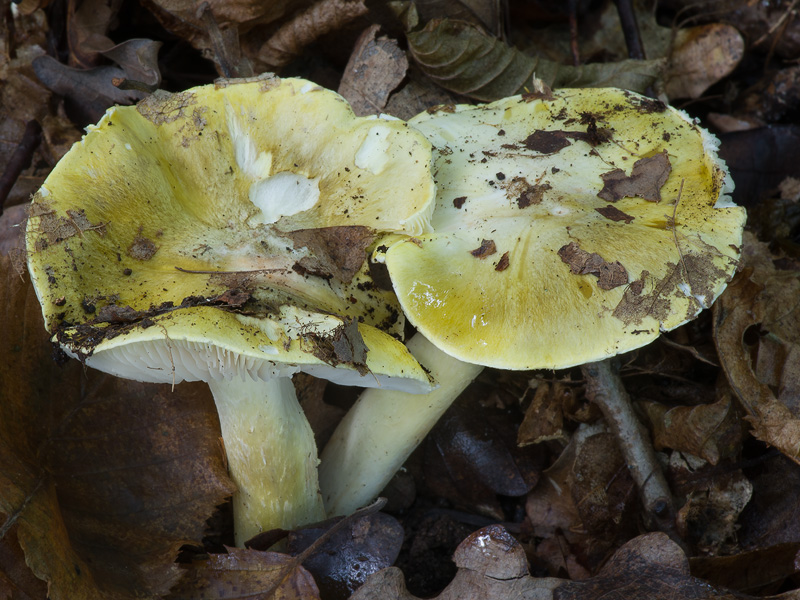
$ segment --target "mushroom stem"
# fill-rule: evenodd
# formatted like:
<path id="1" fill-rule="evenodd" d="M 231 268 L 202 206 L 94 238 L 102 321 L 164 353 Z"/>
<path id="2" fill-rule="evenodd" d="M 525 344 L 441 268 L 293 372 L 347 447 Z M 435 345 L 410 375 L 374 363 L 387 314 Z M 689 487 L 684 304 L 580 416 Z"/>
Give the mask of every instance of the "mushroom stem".
<path id="1" fill-rule="evenodd" d="M 630 399 L 618 374 L 612 370 L 609 360 L 584 364 L 581 368 L 587 383 L 586 396 L 600 408 L 611 431 L 615 434 L 631 474 L 639 490 L 648 520 L 647 526 L 652 529 L 658 529 L 675 537 L 675 512 L 671 494 L 664 475 L 646 431 L 634 412 Z"/>
<path id="2" fill-rule="evenodd" d="M 406 343 L 411 353 L 430 373 L 440 386 L 428 394 L 420 395 L 377 389 L 366 390 L 340 423 L 323 451 L 319 471 L 320 485 L 328 516 L 348 514 L 372 501 L 381 491 L 451 404 L 475 377 L 483 370 L 483 366 L 463 362 L 446 354 L 431 343 L 422 334 L 418 333 Z"/>
<path id="3" fill-rule="evenodd" d="M 290 377 L 279 377 L 266 381 L 255 381 L 247 377 L 208 382 L 217 406 L 230 476 L 239 489 L 233 498 L 235 539 L 236 545 L 242 547 L 244 542 L 260 532 L 275 528 L 289 529 L 324 519 L 324 510 L 319 490 L 317 474 L 317 450 L 312 430 L 297 400 Z"/>

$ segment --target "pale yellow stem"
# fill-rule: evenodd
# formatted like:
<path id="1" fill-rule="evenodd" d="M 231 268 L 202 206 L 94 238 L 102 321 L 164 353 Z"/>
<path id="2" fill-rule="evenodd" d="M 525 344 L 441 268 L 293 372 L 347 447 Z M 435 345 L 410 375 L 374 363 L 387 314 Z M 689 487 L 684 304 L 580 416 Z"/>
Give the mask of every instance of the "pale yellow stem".
<path id="1" fill-rule="evenodd" d="M 388 482 L 451 404 L 484 367 L 463 362 L 444 353 L 418 333 L 407 344 L 410 351 L 421 364 L 430 371 L 439 387 L 428 394 L 416 395 L 403 392 L 371 389 L 365 391 L 338 426 L 322 454 L 319 475 L 321 488 L 327 512 L 330 516 L 348 514 L 372 501 L 383 489 Z"/>
<path id="2" fill-rule="evenodd" d="M 317 451 L 312 430 L 297 400 L 291 379 L 285 376 L 267 381 L 242 380 L 238 379 L 209 382 L 217 406 L 230 475 L 239 490 L 233 497 L 236 545 L 241 547 L 246 540 L 263 531 L 275 528 L 289 529 L 324 519 L 324 510 L 319 490 L 317 474 Z"/>

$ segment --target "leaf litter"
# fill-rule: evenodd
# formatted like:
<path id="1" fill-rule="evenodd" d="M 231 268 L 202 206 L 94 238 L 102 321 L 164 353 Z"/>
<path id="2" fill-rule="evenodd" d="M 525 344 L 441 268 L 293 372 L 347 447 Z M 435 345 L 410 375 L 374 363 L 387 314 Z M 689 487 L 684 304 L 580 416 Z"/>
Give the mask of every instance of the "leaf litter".
<path id="1" fill-rule="evenodd" d="M 622 375 L 653 440 L 676 503 L 680 547 L 661 534 L 638 535 L 642 516 L 637 491 L 578 371 L 545 374 L 488 372 L 407 465 L 408 471 L 387 489 L 406 537 L 396 567 L 352 580 L 333 591 L 319 584 L 334 572 L 352 574 L 363 556 L 375 567 L 392 564 L 400 530 L 382 538 L 374 526 L 347 527 L 334 548 L 316 555 L 323 569 L 304 571 L 288 554 L 222 548 L 229 526 L 215 509 L 232 491 L 224 472 L 213 406 L 200 388 L 144 386 L 82 371 L 76 362 L 54 361 L 31 288 L 4 256 L 0 286 L 0 465 L 0 509 L 6 520 L 0 547 L 0 594 L 11 597 L 52 598 L 204 597 L 187 574 L 201 568 L 227 597 L 238 597 L 231 587 L 245 581 L 263 591 L 273 572 L 291 572 L 286 588 L 264 597 L 319 598 L 372 597 L 593 598 L 615 593 L 620 597 L 746 598 L 748 594 L 795 598 L 800 490 L 800 352 L 797 348 L 800 215 L 788 176 L 800 178 L 791 150 L 796 146 L 797 68 L 776 60 L 800 56 L 793 2 L 761 3 L 713 0 L 697 4 L 674 0 L 656 13 L 643 4 L 636 7 L 648 61 L 629 61 L 615 6 L 604 2 L 577 20 L 580 27 L 571 34 L 568 11 L 546 17 L 523 4 L 452 0 L 398 6 L 399 20 L 388 10 L 347 1 L 347 19 L 319 18 L 337 2 L 232 2 L 199 9 L 185 0 L 158 0 L 132 10 L 128 3 L 69 2 L 70 20 L 27 0 L 6 11 L 0 31 L 0 104 L 7 119 L 0 134 L 0 165 L 17 152 L 29 121 L 41 124 L 41 140 L 12 186 L 0 224 L 0 247 L 25 258 L 18 236 L 26 202 L 58 159 L 113 102 L 134 102 L 158 84 L 175 93 L 220 74 L 260 73 L 269 61 L 284 75 L 300 75 L 341 91 L 363 114 L 385 112 L 404 118 L 436 106 L 523 93 L 536 98 L 533 73 L 552 86 L 618 85 L 668 98 L 693 98 L 686 110 L 722 127 L 771 126 L 723 136 L 722 154 L 733 168 L 737 200 L 751 208 L 751 227 L 763 241 L 748 239 L 739 273 L 710 315 L 666 335 L 665 339 L 622 359 Z M 606 207 L 597 209 L 610 222 L 631 222 L 613 203 L 628 193 L 658 202 L 659 181 L 668 173 L 669 158 L 656 155 L 607 176 Z M 318 262 L 300 266 L 345 280 L 361 265 L 372 238 L 307 235 Z M 353 399 L 351 394 L 330 384 L 304 403 L 320 432 L 328 431 Z M 646 288 L 648 273 L 626 273 L 621 313 L 634 325 L 645 304 L 659 302 Z M 565 268 L 598 277 L 614 260 L 576 247 L 566 252 Z M 53 240 L 100 233 L 103 226 L 76 213 L 52 222 Z M 327 351 L 360 362 L 362 350 L 350 322 Z M 500 183 L 517 191 L 519 209 L 536 203 L 539 183 L 509 176 Z M 526 140 L 552 153 L 573 142 L 567 130 L 559 138 Z M 97 316 L 122 323 L 141 316 L 101 305 Z M 159 248 L 145 237 L 133 252 L 145 258 Z M 503 251 L 494 247 L 497 270 L 506 269 Z M 674 278 L 699 267 L 674 264 Z M 488 427 L 487 408 L 504 414 Z M 468 197 L 454 199 L 461 210 L 470 210 Z M 439 576 L 409 567 L 427 563 Z M 659 110 L 663 103 L 651 100 L 641 110 Z M 218 300 L 235 306 L 236 294 Z M 663 16 L 691 16 L 690 23 Z"/>

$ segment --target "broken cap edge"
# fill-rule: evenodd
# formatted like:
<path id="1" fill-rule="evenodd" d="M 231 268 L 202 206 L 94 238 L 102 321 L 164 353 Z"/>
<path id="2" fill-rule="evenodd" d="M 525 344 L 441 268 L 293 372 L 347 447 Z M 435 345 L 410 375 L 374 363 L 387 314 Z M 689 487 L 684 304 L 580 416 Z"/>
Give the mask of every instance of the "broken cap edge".
<path id="1" fill-rule="evenodd" d="M 56 335 L 57 340 L 68 354 L 81 360 L 90 367 L 124 378 L 155 383 L 170 383 L 232 379 L 266 379 L 290 375 L 301 371 L 344 385 L 397 389 L 414 393 L 425 393 L 433 389 L 429 377 L 407 350 L 403 344 L 374 327 L 358 323 L 357 329 L 365 349 L 365 361 L 361 364 L 338 359 L 331 352 L 332 333 L 341 333 L 345 323 L 337 317 L 289 309 L 284 322 L 301 314 L 309 320 L 295 329 L 287 327 L 278 320 L 247 317 L 212 307 L 191 307 L 152 317 L 146 327 L 135 325 L 101 341 L 88 350 L 82 350 L 78 340 L 81 328 L 68 328 Z M 343 336 L 339 338 L 348 348 L 348 340 Z"/>

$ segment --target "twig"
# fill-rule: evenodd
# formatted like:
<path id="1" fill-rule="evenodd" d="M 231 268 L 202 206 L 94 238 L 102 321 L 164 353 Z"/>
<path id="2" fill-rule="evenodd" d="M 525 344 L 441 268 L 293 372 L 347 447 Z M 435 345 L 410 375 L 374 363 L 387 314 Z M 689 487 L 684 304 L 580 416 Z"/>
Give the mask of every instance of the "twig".
<path id="1" fill-rule="evenodd" d="M 628 52 L 629 58 L 643 61 L 646 57 L 632 2 L 631 0 L 616 0 L 616 4 L 619 17 Z"/>
<path id="2" fill-rule="evenodd" d="M 569 18 L 570 40 L 570 47 L 574 66 L 580 66 L 580 57 L 578 41 L 578 32 L 577 9 L 578 0 L 569 0 Z"/>
<path id="3" fill-rule="evenodd" d="M 675 527 L 675 511 L 671 494 L 664 475 L 658 462 L 652 445 L 643 426 L 635 415 L 630 399 L 618 375 L 612 371 L 608 360 L 586 364 L 581 367 L 587 385 L 586 396 L 601 409 L 609 427 L 617 439 L 630 472 L 638 487 L 647 518 L 648 528 L 661 530 L 680 543 Z"/>
<path id="4" fill-rule="evenodd" d="M 30 166 L 34 152 L 38 147 L 41 142 L 41 137 L 42 129 L 37 120 L 29 120 L 26 125 L 22 138 L 0 177 L 0 216 L 3 212 L 3 207 L 7 199 L 10 192 L 23 170 Z"/>

